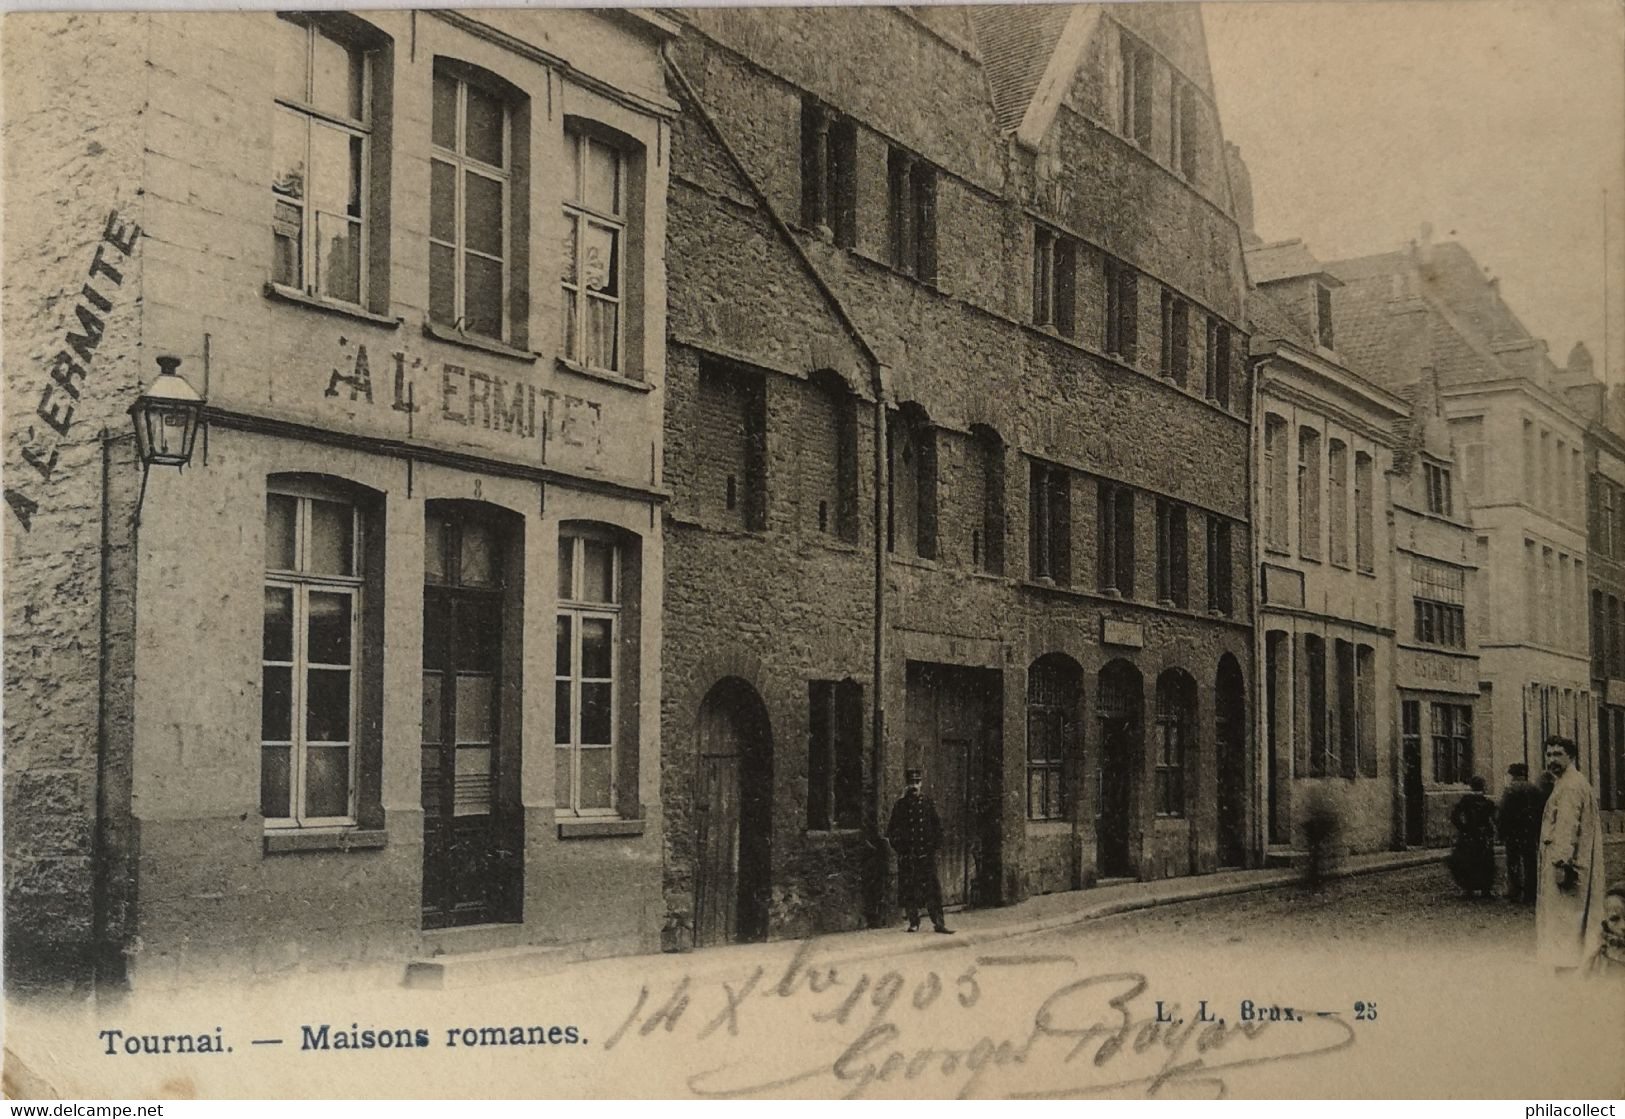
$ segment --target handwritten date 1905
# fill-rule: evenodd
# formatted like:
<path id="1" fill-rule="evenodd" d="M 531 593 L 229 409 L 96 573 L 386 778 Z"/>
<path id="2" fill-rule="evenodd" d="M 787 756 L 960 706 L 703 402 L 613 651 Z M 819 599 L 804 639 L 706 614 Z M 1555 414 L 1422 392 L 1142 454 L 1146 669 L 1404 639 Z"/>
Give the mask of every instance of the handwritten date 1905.
<path id="1" fill-rule="evenodd" d="M 697 1062 L 725 1037 L 760 1039 L 744 1057 L 734 1042 L 722 1065 L 688 1077 L 688 1086 L 697 1096 L 721 1098 L 781 1093 L 794 1084 L 807 1094 L 829 1093 L 852 1097 L 906 1093 L 975 1096 L 1076 1097 L 1111 1093 L 1225 1095 L 1223 1071 L 1305 1059 L 1347 1048 L 1354 1043 L 1353 1027 L 1337 1013 L 1260 1014 L 1257 1002 L 1233 1020 L 1213 1014 L 1200 999 L 1197 1013 L 1188 1015 L 1174 1002 L 1147 997 L 1152 986 L 1144 975 L 1129 970 L 1084 976 L 1071 956 L 979 956 L 953 969 L 870 972 L 851 965 L 814 962 L 815 942 L 805 940 L 775 983 L 760 966 L 740 981 L 700 987 L 685 976 L 659 1001 L 643 986 L 630 1012 L 606 1042 L 606 1051 L 662 1031 L 700 1045 Z M 776 1037 L 795 1038 L 794 1046 L 774 1045 Z"/>

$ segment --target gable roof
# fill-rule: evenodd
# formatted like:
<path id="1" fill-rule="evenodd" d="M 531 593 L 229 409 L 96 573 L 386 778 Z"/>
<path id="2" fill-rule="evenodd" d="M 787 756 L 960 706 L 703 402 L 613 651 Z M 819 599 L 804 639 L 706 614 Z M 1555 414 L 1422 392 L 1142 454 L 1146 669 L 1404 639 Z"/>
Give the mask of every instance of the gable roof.
<path id="1" fill-rule="evenodd" d="M 1014 131 L 1022 122 L 1060 41 L 1061 34 L 1074 11 L 1071 4 L 982 4 L 969 9 L 970 19 L 993 99 L 995 118 L 1000 130 Z"/>

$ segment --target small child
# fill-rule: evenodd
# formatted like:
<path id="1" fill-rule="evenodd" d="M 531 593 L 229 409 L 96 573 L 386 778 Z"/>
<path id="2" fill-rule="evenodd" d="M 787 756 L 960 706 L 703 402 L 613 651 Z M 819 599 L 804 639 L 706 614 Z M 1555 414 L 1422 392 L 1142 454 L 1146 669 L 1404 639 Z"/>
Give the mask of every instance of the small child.
<path id="1" fill-rule="evenodd" d="M 1625 881 L 1611 885 L 1604 896 L 1601 926 L 1601 942 L 1591 956 L 1586 969 L 1589 975 L 1625 979 Z"/>

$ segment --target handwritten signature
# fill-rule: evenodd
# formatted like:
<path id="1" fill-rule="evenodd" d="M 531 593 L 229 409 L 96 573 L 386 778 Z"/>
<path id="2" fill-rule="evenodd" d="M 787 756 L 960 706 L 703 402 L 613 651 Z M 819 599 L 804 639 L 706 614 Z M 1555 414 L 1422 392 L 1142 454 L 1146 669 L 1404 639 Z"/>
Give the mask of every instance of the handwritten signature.
<path id="1" fill-rule="evenodd" d="M 792 1086 L 854 1098 L 874 1095 L 938 1093 L 969 1097 L 1069 1098 L 1128 1093 L 1222 1098 L 1228 1091 L 1223 1074 L 1250 1067 L 1301 1061 L 1352 1047 L 1354 1025 L 1337 1014 L 1312 1015 L 1299 1022 L 1230 1021 L 1199 1015 L 1188 1019 L 1153 996 L 1148 978 L 1132 970 L 1073 977 L 1080 968 L 1071 956 L 979 956 L 962 968 L 911 974 L 895 969 L 876 974 L 847 965 L 815 962 L 815 941 L 804 941 L 775 983 L 760 966 L 742 981 L 701 986 L 685 975 L 656 1006 L 646 985 L 604 1048 L 640 1043 L 658 1033 L 684 1035 L 697 1044 L 719 1037 L 760 1037 L 750 1056 L 690 1075 L 686 1086 L 699 1098 L 736 1098 L 779 1093 Z M 783 1056 L 771 1043 L 782 1020 L 753 1009 L 772 999 L 828 1043 L 814 1044 L 797 1035 L 795 1069 L 764 1077 L 764 1058 Z M 1068 975 L 1051 988 L 1038 973 L 1062 968 Z M 1035 1007 L 1023 997 L 1033 990 L 1046 991 Z M 956 1034 L 970 1039 L 943 1045 L 939 1038 Z"/>

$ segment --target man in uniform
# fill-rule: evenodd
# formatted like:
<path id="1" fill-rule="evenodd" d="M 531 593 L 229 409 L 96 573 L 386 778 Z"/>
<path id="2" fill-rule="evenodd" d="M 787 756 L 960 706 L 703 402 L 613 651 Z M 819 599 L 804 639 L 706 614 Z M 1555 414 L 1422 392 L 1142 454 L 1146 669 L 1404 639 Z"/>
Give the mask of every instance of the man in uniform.
<path id="1" fill-rule="evenodd" d="M 912 767 L 905 772 L 906 791 L 895 803 L 885 835 L 898 856 L 899 895 L 908 915 L 908 932 L 918 931 L 922 903 L 927 910 L 937 933 L 947 934 L 953 932 L 945 924 L 935 858 L 942 839 L 940 821 L 932 801 L 922 794 L 923 771 Z"/>
<path id="2" fill-rule="evenodd" d="M 1499 802 L 1497 829 L 1504 844 L 1507 869 L 1507 899 L 1529 905 L 1535 904 L 1536 878 L 1536 861 L 1544 798 L 1540 789 L 1528 781 L 1528 766 L 1522 763 L 1514 763 L 1507 768 L 1510 781 Z"/>
<path id="3" fill-rule="evenodd" d="M 1575 970 L 1591 953 L 1599 936 L 1605 887 L 1598 806 L 1594 792 L 1576 766 L 1578 751 L 1574 740 L 1555 736 L 1547 740 L 1545 755 L 1547 770 L 1555 780 L 1543 812 L 1538 855 L 1536 925 L 1537 955 L 1541 964 L 1562 972 Z"/>

